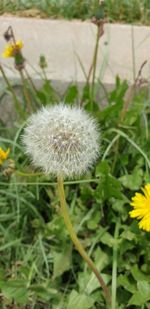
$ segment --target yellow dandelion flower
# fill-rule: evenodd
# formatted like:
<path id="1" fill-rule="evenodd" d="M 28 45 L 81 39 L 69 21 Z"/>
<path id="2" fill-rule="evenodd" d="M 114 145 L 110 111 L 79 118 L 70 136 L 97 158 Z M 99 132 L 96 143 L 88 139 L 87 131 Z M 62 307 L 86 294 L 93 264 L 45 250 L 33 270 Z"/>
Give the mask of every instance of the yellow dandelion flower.
<path id="1" fill-rule="evenodd" d="M 144 186 L 144 188 L 141 188 L 144 194 L 138 193 L 136 193 L 134 197 L 133 196 L 130 204 L 133 208 L 133 210 L 129 212 L 130 217 L 132 218 L 136 218 L 141 221 L 139 223 L 139 228 L 144 230 L 148 232 L 150 232 L 150 183 Z"/>
<path id="2" fill-rule="evenodd" d="M 6 45 L 4 52 L 3 51 L 2 55 L 4 58 L 14 57 L 16 53 L 20 51 L 21 50 L 23 46 L 23 42 L 20 40 L 15 43 L 17 44 L 12 44 L 12 43 L 8 45 Z"/>
<path id="3" fill-rule="evenodd" d="M 0 146 L 0 165 L 4 164 L 3 163 L 7 158 L 9 154 L 10 150 L 10 148 L 7 149 L 7 151 L 4 151 Z"/>

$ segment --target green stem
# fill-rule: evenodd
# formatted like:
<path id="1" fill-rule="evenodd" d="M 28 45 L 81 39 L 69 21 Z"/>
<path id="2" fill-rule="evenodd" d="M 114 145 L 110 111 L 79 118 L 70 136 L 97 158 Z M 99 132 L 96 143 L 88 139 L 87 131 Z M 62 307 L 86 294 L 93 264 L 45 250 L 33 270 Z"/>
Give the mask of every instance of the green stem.
<path id="1" fill-rule="evenodd" d="M 17 97 L 13 88 L 6 75 L 4 70 L 3 69 L 2 65 L 0 63 L 0 71 L 8 88 L 12 95 L 16 109 L 21 117 L 22 118 L 24 119 L 24 113 L 21 107 L 21 105 Z"/>
<path id="2" fill-rule="evenodd" d="M 58 188 L 58 192 L 60 200 L 61 209 L 61 213 L 64 219 L 65 224 L 68 231 L 71 239 L 75 246 L 77 250 L 83 258 L 87 263 L 96 276 L 103 290 L 108 307 L 111 303 L 111 298 L 109 290 L 104 281 L 98 270 L 96 268 L 93 262 L 89 257 L 84 249 L 77 236 L 72 225 L 69 215 L 65 197 L 64 187 L 63 178 L 62 176 L 58 176 L 57 180 Z"/>
<path id="3" fill-rule="evenodd" d="M 42 70 L 45 82 L 46 81 L 48 81 L 45 69 L 43 67 Z"/>
<path id="4" fill-rule="evenodd" d="M 33 90 L 34 88 L 35 93 L 37 93 L 37 89 L 31 77 L 26 68 L 24 68 L 24 71 L 29 81 L 32 86 Z"/>
<path id="5" fill-rule="evenodd" d="M 29 114 L 31 110 L 31 103 L 27 89 L 26 84 L 25 78 L 24 75 L 23 70 L 19 70 L 19 72 L 21 77 L 23 89 L 23 91 L 26 103 L 27 111 Z"/>
<path id="6" fill-rule="evenodd" d="M 111 309 L 116 309 L 116 299 L 117 283 L 117 249 L 118 251 L 117 245 L 117 241 L 119 233 L 119 223 L 117 223 L 116 226 L 114 236 L 115 243 L 113 249 L 113 256 L 112 273 L 112 305 Z"/>

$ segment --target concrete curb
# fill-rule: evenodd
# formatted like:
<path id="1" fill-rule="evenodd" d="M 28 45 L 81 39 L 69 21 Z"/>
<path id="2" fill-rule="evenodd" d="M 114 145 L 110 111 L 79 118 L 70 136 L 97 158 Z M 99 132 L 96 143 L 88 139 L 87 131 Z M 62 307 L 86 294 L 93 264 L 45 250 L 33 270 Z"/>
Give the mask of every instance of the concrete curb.
<path id="1" fill-rule="evenodd" d="M 40 71 L 38 64 L 40 55 L 44 54 L 47 60 L 49 66 L 47 70 L 47 75 L 50 80 L 55 81 L 62 81 L 67 84 L 74 81 L 84 83 L 85 79 L 83 71 L 79 62 L 81 62 L 87 75 L 92 59 L 95 43 L 96 31 L 96 26 L 90 22 L 58 20 L 47 20 L 27 18 L 5 17 L 0 17 L 0 55 L 5 45 L 3 34 L 7 29 L 10 24 L 13 28 L 17 39 L 22 39 L 24 42 L 23 56 L 27 59 L 27 67 L 33 79 L 39 79 L 41 78 L 36 71 Z M 145 60 L 149 60 L 142 70 L 142 77 L 146 79 L 150 77 L 150 27 L 146 26 L 137 26 L 114 24 L 105 24 L 105 32 L 100 41 L 96 76 L 105 84 L 114 84 L 116 75 L 119 75 L 121 79 L 126 79 L 132 83 L 142 64 Z M 2 56 L 0 60 L 10 78 L 17 78 L 18 74 L 13 67 L 13 59 L 2 59 Z"/>

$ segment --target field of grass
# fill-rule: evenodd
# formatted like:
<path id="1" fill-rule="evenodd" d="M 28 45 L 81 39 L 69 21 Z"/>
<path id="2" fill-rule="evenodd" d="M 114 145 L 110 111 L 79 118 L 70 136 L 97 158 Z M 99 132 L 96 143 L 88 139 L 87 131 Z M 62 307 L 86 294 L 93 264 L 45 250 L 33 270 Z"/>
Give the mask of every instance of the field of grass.
<path id="1" fill-rule="evenodd" d="M 106 301 L 102 290 L 97 279 L 75 248 L 71 241 L 62 216 L 56 178 L 50 175 L 46 176 L 32 164 L 26 153 L 23 145 L 22 138 L 28 117 L 43 106 L 51 106 L 62 101 L 68 106 L 81 106 L 90 115 L 96 119 L 101 132 L 100 155 L 95 165 L 81 177 L 65 180 L 65 192 L 71 220 L 82 245 L 97 267 L 109 289 L 112 296 L 112 305 L 108 308 L 115 309 L 150 309 L 150 252 L 149 247 L 150 233 L 138 227 L 138 220 L 130 218 L 129 213 L 132 208 L 130 204 L 132 198 L 136 192 L 142 192 L 141 187 L 150 183 L 150 90 L 148 80 L 142 88 L 142 82 L 138 76 L 131 88 L 127 81 L 123 81 L 117 76 L 114 88 L 110 93 L 105 90 L 105 100 L 107 104 L 102 109 L 102 102 L 97 99 L 97 91 L 94 66 L 90 71 L 93 83 L 88 80 L 80 94 L 77 84 L 70 85 L 63 97 L 59 96 L 52 87 L 46 76 L 46 63 L 43 56 L 40 60 L 40 69 L 43 85 L 38 90 L 28 75 L 22 57 L 20 44 L 13 57 L 7 61 L 14 61 L 21 78 L 20 86 L 14 85 L 8 79 L 4 69 L 0 64 L 0 73 L 6 86 L 1 89 L 0 98 L 0 105 L 7 95 L 15 114 L 11 125 L 5 122 L 5 115 L 0 117 L 0 242 L 0 308 L 5 309 L 106 309 Z M 149 208 L 150 192 L 148 192 L 143 203 L 148 227 L 150 226 L 150 212 Z M 11 33 L 7 33 L 6 38 L 10 40 Z M 11 55 L 12 51 L 10 48 L 7 52 Z"/>
<path id="2" fill-rule="evenodd" d="M 46 18 L 51 18 L 49 17 L 58 18 L 65 18 L 70 19 L 74 18 L 87 19 L 91 18 L 93 15 L 102 14 L 99 11 L 99 1 L 97 0 L 49 0 L 45 0 L 41 1 L 37 0 L 16 0 L 14 1 L 0 0 L 0 14 L 3 14 L 7 12 L 14 14 L 19 14 L 22 16 L 40 16 Z M 150 24 L 150 0 L 130 0 L 132 1 L 124 0 L 104 0 L 104 14 L 107 19 L 111 22 L 118 22 L 137 23 Z"/>

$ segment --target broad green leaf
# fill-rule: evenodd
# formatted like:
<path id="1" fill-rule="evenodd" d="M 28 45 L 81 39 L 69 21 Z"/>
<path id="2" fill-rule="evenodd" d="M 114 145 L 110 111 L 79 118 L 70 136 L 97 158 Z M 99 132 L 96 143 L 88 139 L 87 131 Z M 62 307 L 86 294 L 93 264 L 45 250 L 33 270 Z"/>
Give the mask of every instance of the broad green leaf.
<path id="1" fill-rule="evenodd" d="M 137 288 L 141 294 L 145 295 L 145 297 L 150 297 L 150 284 L 146 281 L 142 280 L 144 281 L 138 281 L 137 284 Z"/>
<path id="2" fill-rule="evenodd" d="M 116 242 L 115 240 L 110 233 L 106 232 L 101 236 L 101 237 L 100 241 L 104 244 L 105 244 L 110 247 L 114 247 L 112 246 L 116 244 Z"/>
<path id="3" fill-rule="evenodd" d="M 106 200 L 113 197 L 119 199 L 123 198 L 122 197 L 121 189 L 121 185 L 119 181 L 116 178 L 109 174 L 102 174 L 104 175 L 100 175 L 100 180 L 99 184 L 96 189 L 96 197 L 99 198 Z"/>
<path id="4" fill-rule="evenodd" d="M 141 306 L 145 304 L 146 302 L 150 300 L 150 293 L 149 296 L 147 296 L 138 291 L 130 298 L 130 299 L 128 303 L 128 305 L 134 305 Z"/>
<path id="5" fill-rule="evenodd" d="M 62 252 L 53 252 L 54 269 L 53 270 L 53 278 L 59 277 L 60 276 L 71 267 L 71 245 L 70 245 L 63 248 Z"/>
<path id="6" fill-rule="evenodd" d="M 133 102 L 130 109 L 127 111 L 126 116 L 124 122 L 126 125 L 130 125 L 130 126 L 134 124 L 139 118 L 141 115 L 143 108 L 143 104 L 142 102 L 138 103 L 140 102 L 137 103 Z"/>
<path id="7" fill-rule="evenodd" d="M 101 217 L 101 215 L 99 211 L 98 211 L 94 213 L 88 221 L 87 223 L 87 227 L 92 230 L 95 230 L 97 227 Z"/>
<path id="8" fill-rule="evenodd" d="M 125 289 L 131 293 L 135 293 L 137 289 L 136 288 L 136 284 L 133 282 L 129 281 L 128 277 L 125 275 L 120 275 L 117 280 L 118 285 L 121 286 Z"/>
<path id="9" fill-rule="evenodd" d="M 105 253 L 99 248 L 97 248 L 95 255 L 95 263 L 96 267 L 100 272 L 103 278 L 103 279 L 106 283 L 107 284 L 109 282 L 110 278 L 109 276 L 101 273 L 102 269 L 109 263 L 109 259 L 106 253 Z M 90 295 L 91 293 L 99 287 L 99 283 L 98 280 L 93 272 L 92 272 L 87 279 L 86 286 L 85 284 L 85 289 L 86 293 Z"/>
<path id="10" fill-rule="evenodd" d="M 98 280 L 93 272 L 89 271 L 89 269 L 86 270 L 88 271 L 80 273 L 78 277 L 78 282 L 80 289 L 80 291 L 83 291 L 87 293 L 85 294 L 91 295 L 98 287 L 99 289 L 99 284 Z M 110 276 L 107 275 L 102 273 L 101 272 L 102 269 L 109 264 L 109 257 L 99 248 L 97 248 L 94 261 L 95 264 L 97 269 L 100 271 L 102 277 L 106 283 L 108 283 L 110 279 Z"/>
<path id="11" fill-rule="evenodd" d="M 69 297 L 69 301 L 67 307 L 67 309 L 74 309 L 72 308 L 79 309 L 90 309 L 90 308 L 92 309 L 93 303 L 93 302 L 92 298 L 85 294 L 80 294 L 78 293 L 74 290 L 73 289 Z"/>
<path id="12" fill-rule="evenodd" d="M 96 167 L 96 176 L 99 176 L 107 174 L 110 172 L 110 168 L 107 161 L 103 161 L 99 163 Z"/>
<path id="13" fill-rule="evenodd" d="M 17 302 L 21 304 L 26 304 L 26 303 L 28 299 L 28 289 L 27 289 L 24 281 L 22 280 L 8 280 L 10 281 L 6 281 L 1 285 L 1 289 L 2 293 L 6 298 L 10 299 L 14 300 L 13 299 Z"/>
<path id="14" fill-rule="evenodd" d="M 96 189 L 96 197 L 99 199 L 108 199 L 114 197 L 118 199 L 121 199 L 122 197 L 121 189 L 121 185 L 119 181 L 114 177 L 110 174 L 110 169 L 108 164 L 107 161 L 100 162 L 96 170 L 96 175 L 99 176 L 100 181 L 99 184 Z"/>
<path id="15" fill-rule="evenodd" d="M 39 296 L 37 297 L 43 300 L 48 301 L 53 297 L 57 297 L 56 296 L 58 293 L 59 292 L 55 289 L 50 288 L 42 286 L 43 285 L 32 285 L 31 287 L 30 285 L 30 290 L 34 292 L 35 292 L 36 296 Z"/>
<path id="16" fill-rule="evenodd" d="M 146 281 L 150 281 L 150 275 L 148 274 L 143 273 L 138 267 L 139 266 L 135 265 L 131 268 L 131 272 L 133 277 L 136 281 L 144 281 L 142 280 Z"/>
<path id="17" fill-rule="evenodd" d="M 143 179 L 142 180 L 143 172 L 141 169 L 137 168 L 135 168 L 132 174 L 128 174 L 120 177 L 119 179 L 120 181 L 123 185 L 123 186 L 132 190 L 138 190 L 141 186 Z"/>
<path id="18" fill-rule="evenodd" d="M 67 92 L 65 98 L 65 103 L 73 103 L 78 97 L 78 90 L 77 85 L 71 85 L 67 90 Z"/>

